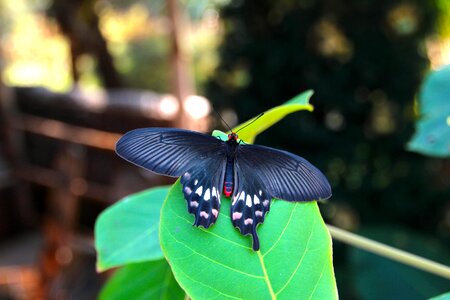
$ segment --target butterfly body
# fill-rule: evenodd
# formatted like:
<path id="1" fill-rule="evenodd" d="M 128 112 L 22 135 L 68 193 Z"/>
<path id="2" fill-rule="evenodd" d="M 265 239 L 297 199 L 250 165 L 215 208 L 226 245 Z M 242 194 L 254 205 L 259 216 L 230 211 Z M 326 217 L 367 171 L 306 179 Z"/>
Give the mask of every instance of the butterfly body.
<path id="1" fill-rule="evenodd" d="M 263 146 L 246 144 L 239 140 L 237 134 L 231 133 L 226 141 L 204 134 L 187 130 L 166 128 L 143 128 L 128 132 L 117 142 L 116 151 L 121 157 L 139 166 L 157 173 L 180 178 L 189 213 L 193 214 L 195 218 L 194 225 L 207 228 L 215 223 L 219 215 L 222 194 L 231 199 L 230 216 L 232 223 L 243 235 L 252 235 L 254 251 L 259 250 L 260 245 L 256 230 L 259 223 L 263 223 L 270 206 L 271 198 L 277 198 L 289 201 L 308 201 L 326 199 L 331 196 L 331 189 L 325 176 L 305 159 L 288 152 Z"/>
<path id="2" fill-rule="evenodd" d="M 223 185 L 223 192 L 226 197 L 230 197 L 233 191 L 234 175 L 234 159 L 235 161 L 237 147 L 239 146 L 237 134 L 232 133 L 228 135 L 228 140 L 225 142 L 227 146 L 227 160 L 225 172 L 225 179 Z"/>

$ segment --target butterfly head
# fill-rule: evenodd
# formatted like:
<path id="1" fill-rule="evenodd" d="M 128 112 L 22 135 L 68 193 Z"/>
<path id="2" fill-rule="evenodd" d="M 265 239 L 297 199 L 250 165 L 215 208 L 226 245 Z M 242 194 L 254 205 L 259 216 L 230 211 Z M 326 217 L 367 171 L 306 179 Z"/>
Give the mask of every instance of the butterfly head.
<path id="1" fill-rule="evenodd" d="M 237 142 L 238 140 L 238 135 L 236 133 L 232 132 L 233 133 L 228 134 L 228 141 L 233 141 Z"/>

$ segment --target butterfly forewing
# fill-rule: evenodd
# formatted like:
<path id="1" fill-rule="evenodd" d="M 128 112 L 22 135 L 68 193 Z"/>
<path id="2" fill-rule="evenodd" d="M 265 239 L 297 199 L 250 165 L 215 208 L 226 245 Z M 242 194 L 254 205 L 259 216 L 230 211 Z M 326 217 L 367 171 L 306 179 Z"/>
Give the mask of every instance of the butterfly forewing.
<path id="1" fill-rule="evenodd" d="M 122 136 L 116 145 L 116 152 L 123 158 L 139 166 L 157 173 L 175 177 L 181 176 L 188 170 L 195 168 L 204 160 L 208 160 L 222 158 L 225 154 L 226 149 L 225 143 L 214 137 L 204 134 L 187 130 L 167 128 L 143 128 L 131 131 Z"/>
<path id="2" fill-rule="evenodd" d="M 240 145 L 237 152 L 238 162 L 240 170 L 251 169 L 253 173 L 258 175 L 264 183 L 268 193 L 277 198 L 289 201 L 309 201 L 327 199 L 331 196 L 331 188 L 325 176 L 315 167 L 306 160 L 298 156 L 288 152 L 258 145 L 246 145 Z"/>
<path id="3" fill-rule="evenodd" d="M 206 160 L 200 163 L 196 167 L 189 170 L 182 176 L 180 181 L 183 186 L 183 190 L 184 196 L 187 202 L 188 211 L 196 217 L 193 225 L 207 228 L 216 222 L 220 208 L 220 197 L 225 167 L 225 158 L 214 160 L 212 159 Z"/>

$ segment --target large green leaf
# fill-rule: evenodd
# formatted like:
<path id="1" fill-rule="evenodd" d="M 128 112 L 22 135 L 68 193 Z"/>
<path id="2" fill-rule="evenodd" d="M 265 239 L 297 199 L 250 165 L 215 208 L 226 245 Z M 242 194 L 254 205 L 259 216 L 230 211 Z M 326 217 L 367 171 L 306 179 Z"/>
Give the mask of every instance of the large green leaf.
<path id="1" fill-rule="evenodd" d="M 442 157 L 450 157 L 450 65 L 430 74 L 425 80 L 419 95 L 419 102 L 420 118 L 416 124 L 416 132 L 408 145 L 408 149 L 417 152 L 428 155 Z"/>
<path id="2" fill-rule="evenodd" d="M 97 270 L 102 271 L 112 267 L 120 266 L 126 264 L 151 260 L 155 260 L 164 258 L 159 245 L 158 232 L 158 227 L 160 215 L 160 209 L 170 187 L 160 187 L 143 191 L 126 197 L 103 211 L 97 219 L 95 226 L 95 245 L 98 253 L 97 258 Z"/>
<path id="3" fill-rule="evenodd" d="M 170 191 L 161 211 L 160 234 L 161 246 L 178 282 L 192 299 L 230 298 L 239 299 L 337 299 L 337 294 L 332 263 L 331 239 L 322 219 L 316 202 L 297 203 L 275 200 L 263 225 L 258 228 L 262 250 L 254 252 L 251 247 L 251 238 L 243 236 L 233 227 L 229 217 L 230 202 L 228 198 L 223 198 L 221 210 L 217 223 L 209 229 L 199 228 L 192 226 L 194 217 L 186 211 L 186 202 L 183 197 L 181 185 L 177 182 Z"/>
<path id="4" fill-rule="evenodd" d="M 263 116 L 256 120 L 252 119 L 237 126 L 238 127 L 233 128 L 233 132 L 236 132 L 240 129 L 247 125 L 246 128 L 239 132 L 239 138 L 247 143 L 253 143 L 257 135 L 270 127 L 279 121 L 287 115 L 294 112 L 301 110 L 313 111 L 313 106 L 309 104 L 309 100 L 313 94 L 313 90 L 308 90 L 281 105 L 273 108 L 265 112 Z M 251 122 L 254 122 L 248 126 L 247 126 Z"/>
<path id="5" fill-rule="evenodd" d="M 99 296 L 99 300 L 114 300 L 131 299 L 135 300 L 142 299 L 148 300 L 152 299 L 169 300 L 184 299 L 185 294 L 174 278 L 169 265 L 164 258 L 159 260 L 127 265 L 115 272 L 103 288 Z"/>

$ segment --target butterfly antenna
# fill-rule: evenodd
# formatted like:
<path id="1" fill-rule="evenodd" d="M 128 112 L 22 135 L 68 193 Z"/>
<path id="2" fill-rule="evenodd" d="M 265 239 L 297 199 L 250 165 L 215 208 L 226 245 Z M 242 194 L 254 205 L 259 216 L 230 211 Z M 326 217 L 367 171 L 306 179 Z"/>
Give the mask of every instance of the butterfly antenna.
<path id="1" fill-rule="evenodd" d="M 260 114 L 256 117 L 250 122 L 244 126 L 240 128 L 234 133 L 236 133 L 252 124 L 253 123 L 257 120 L 264 115 L 264 112 Z"/>
<path id="2" fill-rule="evenodd" d="M 231 133 L 232 131 L 231 127 L 227 124 L 227 123 L 222 117 L 218 111 L 214 108 L 213 109 L 217 114 L 225 125 L 227 126 L 230 131 Z"/>

